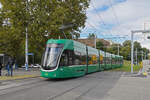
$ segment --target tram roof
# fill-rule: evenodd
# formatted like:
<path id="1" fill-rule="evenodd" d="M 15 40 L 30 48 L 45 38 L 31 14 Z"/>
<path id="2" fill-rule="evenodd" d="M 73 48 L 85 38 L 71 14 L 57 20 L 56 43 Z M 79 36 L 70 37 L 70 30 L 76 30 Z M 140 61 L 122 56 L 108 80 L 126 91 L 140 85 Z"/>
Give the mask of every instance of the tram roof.
<path id="1" fill-rule="evenodd" d="M 64 49 L 73 49 L 73 40 L 65 39 L 49 39 L 47 42 L 47 44 L 51 43 L 58 44 L 64 44 Z"/>
<path id="2" fill-rule="evenodd" d="M 78 47 L 78 51 L 80 48 L 82 50 L 86 48 L 86 45 L 77 41 L 66 39 L 49 39 L 47 42 L 47 44 L 52 43 L 60 44 L 64 44 L 64 49 L 71 49 L 69 50 L 77 49 Z M 120 56 L 106 52 L 106 56 L 108 57 L 111 56 L 117 58 L 115 57 L 119 57 L 123 58 L 123 56 Z M 92 51 L 90 52 L 94 52 L 98 49 L 93 48 L 89 46 L 87 47 Z M 105 54 L 105 52 L 101 50 L 100 49 L 100 54 L 104 56 Z"/>

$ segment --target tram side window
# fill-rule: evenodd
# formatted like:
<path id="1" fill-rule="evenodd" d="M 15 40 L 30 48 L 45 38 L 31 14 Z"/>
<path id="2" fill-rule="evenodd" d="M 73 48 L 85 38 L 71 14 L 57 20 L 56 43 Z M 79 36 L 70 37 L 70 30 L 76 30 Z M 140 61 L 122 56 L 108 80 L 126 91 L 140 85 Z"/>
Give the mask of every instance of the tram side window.
<path id="1" fill-rule="evenodd" d="M 103 56 L 101 54 L 99 60 L 100 58 L 100 64 L 103 64 Z"/>
<path id="2" fill-rule="evenodd" d="M 93 64 L 92 59 L 92 55 L 88 55 L 88 65 L 89 65 Z"/>
<path id="3" fill-rule="evenodd" d="M 62 55 L 60 61 L 60 66 L 64 66 L 73 65 L 73 55 L 74 55 L 72 50 L 65 50 Z"/>
<path id="4" fill-rule="evenodd" d="M 88 57 L 88 64 L 90 65 L 94 64 L 98 64 L 98 56 L 94 54 L 89 54 Z"/>
<path id="5" fill-rule="evenodd" d="M 115 61 L 113 57 L 112 60 L 112 64 L 115 64 Z"/>
<path id="6" fill-rule="evenodd" d="M 80 64 L 82 65 L 85 65 L 86 63 L 86 54 L 82 53 L 81 54 L 81 59 L 80 62 L 81 60 Z"/>
<path id="7" fill-rule="evenodd" d="M 111 61 L 109 56 L 108 59 L 108 64 L 111 64 Z"/>
<path id="8" fill-rule="evenodd" d="M 104 57 L 103 64 L 106 64 L 106 57 Z"/>
<path id="9" fill-rule="evenodd" d="M 100 59 L 100 64 L 103 64 L 103 60 Z"/>
<path id="10" fill-rule="evenodd" d="M 118 57 L 116 60 L 116 64 L 118 64 Z"/>
<path id="11" fill-rule="evenodd" d="M 118 58 L 118 64 L 120 64 L 120 58 Z"/>
<path id="12" fill-rule="evenodd" d="M 108 59 L 109 58 L 105 57 L 105 64 L 108 64 Z"/>
<path id="13" fill-rule="evenodd" d="M 110 63 L 110 58 L 108 57 L 104 57 L 104 61 L 105 59 L 104 63 L 106 64 L 110 64 L 111 62 Z"/>
<path id="14" fill-rule="evenodd" d="M 109 57 L 106 57 L 106 64 L 109 64 Z"/>
<path id="15" fill-rule="evenodd" d="M 98 64 L 98 56 L 97 55 L 93 55 L 92 58 L 93 65 L 94 64 Z"/>
<path id="16" fill-rule="evenodd" d="M 74 65 L 80 65 L 81 55 L 81 53 L 76 51 L 74 51 Z"/>
<path id="17" fill-rule="evenodd" d="M 69 65 L 73 65 L 74 61 L 74 57 L 73 59 L 74 54 L 73 50 L 69 50 L 68 53 L 68 57 Z"/>
<path id="18" fill-rule="evenodd" d="M 109 59 L 110 58 L 106 57 L 106 64 L 109 64 Z"/>
<path id="19" fill-rule="evenodd" d="M 68 56 L 66 52 L 64 51 L 61 57 L 60 62 L 60 66 L 67 66 L 68 64 Z"/>
<path id="20" fill-rule="evenodd" d="M 109 57 L 109 64 L 111 64 L 111 57 Z"/>

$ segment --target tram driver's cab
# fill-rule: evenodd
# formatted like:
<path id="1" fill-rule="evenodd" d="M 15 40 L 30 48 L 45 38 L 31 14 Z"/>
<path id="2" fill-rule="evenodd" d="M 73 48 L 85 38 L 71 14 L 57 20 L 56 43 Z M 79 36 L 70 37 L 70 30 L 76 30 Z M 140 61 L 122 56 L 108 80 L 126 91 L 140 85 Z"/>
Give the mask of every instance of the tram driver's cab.
<path id="1" fill-rule="evenodd" d="M 63 44 L 47 44 L 47 46 L 44 54 L 42 60 L 42 69 L 47 70 L 53 70 L 57 68 L 59 60 L 60 60 L 61 55 L 63 51 Z"/>

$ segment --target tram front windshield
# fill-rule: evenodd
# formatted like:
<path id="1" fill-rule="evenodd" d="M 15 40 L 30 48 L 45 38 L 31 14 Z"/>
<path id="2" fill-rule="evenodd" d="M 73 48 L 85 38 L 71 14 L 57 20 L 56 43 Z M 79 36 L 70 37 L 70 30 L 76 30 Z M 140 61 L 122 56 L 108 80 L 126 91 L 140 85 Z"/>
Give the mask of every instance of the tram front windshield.
<path id="1" fill-rule="evenodd" d="M 57 65 L 58 60 L 60 56 L 61 52 L 63 48 L 63 45 L 61 44 L 48 44 L 46 48 L 46 50 L 43 57 L 42 64 L 43 69 L 48 70 L 54 69 Z"/>

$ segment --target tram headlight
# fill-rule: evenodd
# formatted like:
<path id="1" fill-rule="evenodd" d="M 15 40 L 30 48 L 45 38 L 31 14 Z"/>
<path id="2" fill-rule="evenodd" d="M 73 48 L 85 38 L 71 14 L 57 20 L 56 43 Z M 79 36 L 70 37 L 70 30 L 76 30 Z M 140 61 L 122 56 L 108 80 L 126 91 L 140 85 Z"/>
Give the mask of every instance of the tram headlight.
<path id="1" fill-rule="evenodd" d="M 63 71 L 62 67 L 60 70 Z"/>

